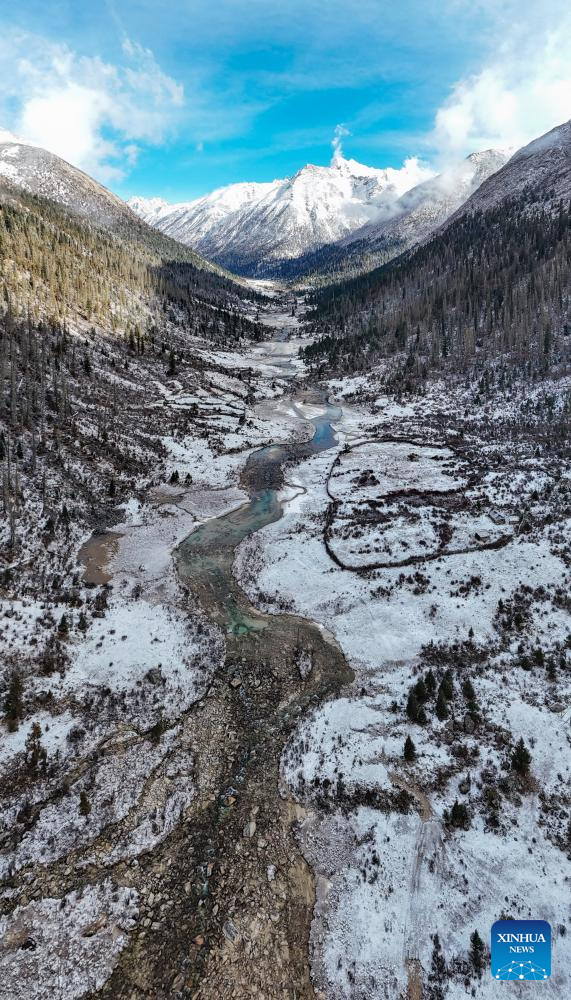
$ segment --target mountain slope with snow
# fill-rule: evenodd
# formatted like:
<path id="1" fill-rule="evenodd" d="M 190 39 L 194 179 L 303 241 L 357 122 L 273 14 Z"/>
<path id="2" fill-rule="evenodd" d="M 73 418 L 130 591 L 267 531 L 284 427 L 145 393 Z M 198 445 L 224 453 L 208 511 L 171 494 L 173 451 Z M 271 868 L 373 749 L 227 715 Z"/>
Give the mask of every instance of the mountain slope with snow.
<path id="1" fill-rule="evenodd" d="M 289 261 L 320 247 L 338 240 L 381 216 L 386 217 L 392 213 L 395 204 L 404 193 L 433 174 L 415 159 L 407 160 L 400 170 L 371 168 L 336 154 L 329 167 L 306 165 L 292 177 L 263 184 L 243 183 L 223 188 L 192 202 L 172 205 L 157 199 L 132 198 L 129 204 L 143 219 L 166 233 L 191 246 L 207 257 L 241 273 L 258 276 L 277 273 L 281 262 Z"/>
<path id="2" fill-rule="evenodd" d="M 561 198 L 568 199 L 571 186 L 571 119 L 534 140 L 516 152 L 502 169 L 486 180 L 466 203 L 462 211 L 484 211 L 511 197 L 515 197 L 529 191 L 541 197 L 544 202 L 558 205 Z M 530 195 L 530 203 L 534 199 Z"/>
<path id="3" fill-rule="evenodd" d="M 396 346 L 410 352 L 407 368 L 451 357 L 464 360 L 484 352 L 489 356 L 549 356 L 567 358 L 570 273 L 569 248 L 571 181 L 571 122 L 567 122 L 519 150 L 500 170 L 491 175 L 433 235 L 400 256 L 391 264 L 320 289 L 313 297 L 311 318 L 322 339 L 305 348 L 305 359 L 326 358 L 329 367 L 339 366 L 341 357 L 348 371 L 367 364 L 369 351 L 393 353 Z"/>
<path id="4" fill-rule="evenodd" d="M 121 199 L 91 177 L 58 156 L 40 147 L 23 140 L 5 130 L 0 129 L 0 183 L 23 190 L 29 194 L 49 199 L 95 226 L 112 232 L 122 237 L 143 245 L 168 259 L 187 262 L 198 268 L 216 271 L 220 269 L 206 261 L 188 246 L 176 243 L 149 225 Z"/>
<path id="5" fill-rule="evenodd" d="M 404 249 L 428 235 L 472 195 L 483 182 L 502 167 L 510 157 L 510 152 L 490 149 L 470 155 L 460 163 L 452 166 L 440 174 L 418 185 L 403 195 L 398 201 L 390 218 L 386 220 L 379 220 L 353 233 L 342 241 L 345 246 L 362 240 L 376 248 L 388 248 L 393 246 Z"/>
<path id="6" fill-rule="evenodd" d="M 7 132 L 0 130 L 0 177 L 24 189 L 29 193 L 47 198 L 82 216 L 89 217 L 92 222 L 103 225 L 112 226 L 132 213 L 120 199 L 86 174 L 51 152 L 21 140 Z"/>

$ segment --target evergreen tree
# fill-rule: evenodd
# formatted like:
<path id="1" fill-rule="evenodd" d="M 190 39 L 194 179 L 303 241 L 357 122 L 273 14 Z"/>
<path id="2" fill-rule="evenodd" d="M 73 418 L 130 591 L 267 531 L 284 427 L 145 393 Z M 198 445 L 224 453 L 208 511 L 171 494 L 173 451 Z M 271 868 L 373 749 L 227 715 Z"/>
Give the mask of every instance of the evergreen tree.
<path id="1" fill-rule="evenodd" d="M 407 762 L 411 762 L 415 760 L 416 756 L 416 748 L 414 743 L 410 736 L 407 736 L 405 741 L 403 754 L 404 758 Z"/>
<path id="2" fill-rule="evenodd" d="M 436 679 L 432 670 L 433 669 L 429 669 L 426 674 L 424 679 L 425 687 L 429 695 L 430 696 L 434 694 L 436 690 Z"/>
<path id="3" fill-rule="evenodd" d="M 8 686 L 4 701 L 4 710 L 6 723 L 9 731 L 12 732 L 16 731 L 23 714 L 23 683 L 20 675 L 17 670 L 13 670 L 8 679 Z"/>
<path id="4" fill-rule="evenodd" d="M 466 679 L 463 683 L 462 688 L 462 692 L 464 696 L 467 701 L 476 701 L 476 693 L 472 683 L 470 679 Z"/>
<path id="5" fill-rule="evenodd" d="M 415 691 L 416 697 L 419 703 L 422 704 L 427 701 L 428 697 L 428 693 L 423 679 L 421 677 L 417 682 L 415 686 Z"/>
<path id="6" fill-rule="evenodd" d="M 414 687 L 409 693 L 406 710 L 408 717 L 413 721 L 417 721 L 419 710 L 419 704 L 415 692 Z"/>
<path id="7" fill-rule="evenodd" d="M 445 697 L 448 701 L 452 699 L 453 695 L 453 680 L 452 675 L 450 670 L 447 670 L 444 674 L 440 685 L 440 689 L 444 694 Z"/>
<path id="8" fill-rule="evenodd" d="M 449 717 L 448 703 L 441 686 L 439 691 L 435 709 L 436 716 L 441 721 L 443 721 Z"/>
<path id="9" fill-rule="evenodd" d="M 531 754 L 525 745 L 523 738 L 520 738 L 516 745 L 511 757 L 512 768 L 519 774 L 523 776 L 528 775 L 532 758 Z"/>
<path id="10" fill-rule="evenodd" d="M 461 829 L 468 829 L 470 825 L 470 815 L 466 805 L 455 800 L 449 815 L 449 822 L 453 827 Z"/>
<path id="11" fill-rule="evenodd" d="M 484 961 L 484 943 L 476 928 L 471 935 L 470 940 L 470 960 L 479 978 L 481 977 Z"/>
<path id="12" fill-rule="evenodd" d="M 44 767 L 47 760 L 47 752 L 41 743 L 41 726 L 36 722 L 34 722 L 26 739 L 25 748 L 28 770 L 33 775 L 35 775 L 41 762 Z"/>

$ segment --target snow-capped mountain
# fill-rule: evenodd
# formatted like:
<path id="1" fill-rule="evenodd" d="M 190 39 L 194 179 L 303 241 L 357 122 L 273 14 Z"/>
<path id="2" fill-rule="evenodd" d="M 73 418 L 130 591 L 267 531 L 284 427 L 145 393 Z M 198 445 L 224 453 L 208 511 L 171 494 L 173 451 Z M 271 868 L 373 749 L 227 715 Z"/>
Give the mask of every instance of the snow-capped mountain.
<path id="1" fill-rule="evenodd" d="M 234 270 L 251 275 L 273 273 L 281 261 L 291 260 L 319 247 L 336 241 L 381 216 L 390 216 L 398 199 L 408 190 L 433 174 L 415 159 L 407 160 L 401 169 L 375 169 L 336 154 L 329 167 L 307 165 L 290 178 L 266 183 L 241 183 L 222 188 L 192 202 L 171 205 L 159 199 L 132 198 L 128 204 L 146 221 L 210 258 Z"/>
<path id="2" fill-rule="evenodd" d="M 512 154 L 512 150 L 490 150 L 470 154 L 467 158 L 405 192 L 391 207 L 389 213 L 381 214 L 373 221 L 351 232 L 340 240 L 304 257 L 297 263 L 300 273 L 346 274 L 369 270 L 389 260 L 427 238 L 464 204 L 486 179 L 503 167 Z"/>
<path id="3" fill-rule="evenodd" d="M 345 246 L 362 240 L 367 242 L 370 249 L 393 248 L 399 251 L 420 241 L 446 220 L 457 208 L 461 206 L 488 177 L 499 170 L 509 159 L 513 151 L 491 149 L 471 154 L 461 162 L 450 167 L 436 176 L 416 186 L 400 197 L 388 219 L 379 219 L 352 233 L 340 242 Z"/>

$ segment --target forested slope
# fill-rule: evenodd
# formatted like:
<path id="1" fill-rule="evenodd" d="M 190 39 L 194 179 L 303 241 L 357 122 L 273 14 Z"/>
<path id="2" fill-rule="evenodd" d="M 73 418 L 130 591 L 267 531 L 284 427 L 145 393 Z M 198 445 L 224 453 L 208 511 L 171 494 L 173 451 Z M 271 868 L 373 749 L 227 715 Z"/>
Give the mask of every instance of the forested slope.
<path id="1" fill-rule="evenodd" d="M 416 371 L 450 358 L 460 365 L 476 356 L 512 355 L 518 358 L 540 358 L 548 365 L 558 361 L 568 348 L 571 325 L 569 293 L 571 274 L 571 218 L 569 201 L 561 199 L 555 207 L 544 192 L 527 190 L 488 209 L 464 213 L 428 243 L 365 276 L 321 290 L 313 295 L 311 319 L 320 338 L 303 352 L 308 362 L 342 371 L 359 370 L 390 354 L 405 352 L 407 370 Z"/>
<path id="2" fill-rule="evenodd" d="M 144 240 L 137 229 L 120 236 L 97 225 L 93 225 L 59 204 L 23 191 L 8 183 L 0 186 L 0 308 L 16 315 L 31 315 L 34 321 L 44 320 L 53 323 L 78 321 L 123 334 L 143 336 L 163 327 L 167 321 L 185 327 L 188 333 L 220 341 L 236 342 L 242 337 L 256 338 L 262 331 L 244 315 L 244 298 L 250 296 L 249 310 L 254 312 L 253 295 L 226 276 L 197 266 L 198 256 L 159 234 L 155 246 L 153 230 L 140 225 L 152 235 Z"/>

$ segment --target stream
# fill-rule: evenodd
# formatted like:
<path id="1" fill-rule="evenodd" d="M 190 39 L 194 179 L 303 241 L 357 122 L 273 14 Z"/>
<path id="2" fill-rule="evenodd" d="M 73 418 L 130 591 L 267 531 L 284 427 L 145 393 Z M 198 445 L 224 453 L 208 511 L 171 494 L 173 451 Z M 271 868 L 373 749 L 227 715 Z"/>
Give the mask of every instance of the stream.
<path id="1" fill-rule="evenodd" d="M 287 466 L 334 447 L 337 442 L 332 423 L 340 418 L 341 410 L 327 401 L 323 391 L 298 387 L 293 394 L 295 412 L 314 429 L 308 441 L 272 444 L 251 453 L 240 480 L 250 499 L 231 513 L 209 520 L 187 536 L 174 553 L 179 577 L 209 615 L 226 633 L 226 658 L 204 703 L 201 734 L 196 741 L 196 773 L 205 791 L 217 787 L 218 793 L 195 818 L 188 851 L 195 856 L 227 859 L 224 867 L 216 868 L 190 934 L 209 941 L 219 941 L 244 925 L 259 927 L 267 946 L 259 952 L 254 938 L 246 949 L 217 947 L 194 966 L 194 982 L 204 1000 L 219 1000 L 242 995 L 245 982 L 256 983 L 257 996 L 272 997 L 286 995 L 275 990 L 280 981 L 300 1000 L 311 1000 L 315 996 L 310 975 L 309 937 L 315 896 L 313 876 L 300 851 L 293 824 L 301 809 L 280 786 L 280 763 L 285 744 L 303 714 L 336 695 L 354 676 L 335 640 L 319 626 L 297 615 L 264 613 L 253 605 L 233 574 L 235 549 L 247 536 L 282 517 L 285 502 L 279 496 Z M 280 876 L 280 910 L 276 910 L 276 894 L 267 873 L 269 861 Z M 252 851 L 244 846 L 244 831 L 254 827 L 262 847 Z M 223 913 L 235 913 L 231 928 L 220 920 Z M 245 895 L 237 889 L 242 885 L 251 887 Z M 280 970 L 280 954 L 288 955 Z M 301 658 L 310 669 L 301 669 Z"/>
<path id="2" fill-rule="evenodd" d="M 271 380 L 276 372 L 292 380 L 291 403 L 312 436 L 306 441 L 273 443 L 251 453 L 242 471 L 241 485 L 249 499 L 234 511 L 206 521 L 187 536 L 173 553 L 179 578 L 191 597 L 225 634 L 225 654 L 202 697 L 179 722 L 192 751 L 196 794 L 192 805 L 171 837 L 139 866 L 146 884 L 154 880 L 170 903 L 167 935 L 142 934 L 134 938 L 100 996 L 104 1000 L 130 995 L 121 992 L 123 982 L 145 982 L 145 995 L 164 1000 L 173 996 L 172 983 L 184 979 L 186 996 L 200 996 L 200 1000 L 231 1000 L 238 997 L 315 999 L 311 978 L 309 944 L 315 897 L 313 874 L 299 847 L 295 823 L 304 816 L 303 807 L 291 798 L 281 779 L 280 765 L 286 743 L 303 716 L 340 692 L 354 677 L 336 640 L 314 622 L 288 613 L 264 613 L 253 605 L 233 574 L 236 548 L 246 537 L 281 518 L 287 501 L 280 498 L 288 466 L 337 445 L 333 424 L 341 415 L 340 409 L 327 401 L 322 390 L 295 385 L 296 365 L 288 357 L 287 345 L 274 340 L 256 351 L 257 359 L 268 364 Z"/>
<path id="3" fill-rule="evenodd" d="M 324 411 L 309 421 L 315 429 L 310 441 L 268 445 L 254 452 L 249 457 L 241 478 L 242 484 L 250 495 L 250 499 L 238 509 L 220 517 L 211 519 L 190 534 L 180 545 L 177 552 L 177 566 L 180 577 L 194 591 L 206 596 L 207 609 L 230 634 L 241 635 L 267 628 L 274 618 L 259 611 L 251 605 L 244 592 L 236 583 L 232 570 L 236 548 L 242 540 L 261 528 L 278 520 L 283 515 L 283 503 L 277 495 L 284 483 L 284 467 L 331 448 L 337 443 L 331 421 L 339 418 L 341 409 L 328 403 L 321 392 L 299 391 L 296 396 L 296 403 L 321 405 Z M 305 420 L 298 406 L 293 406 L 298 415 Z"/>

